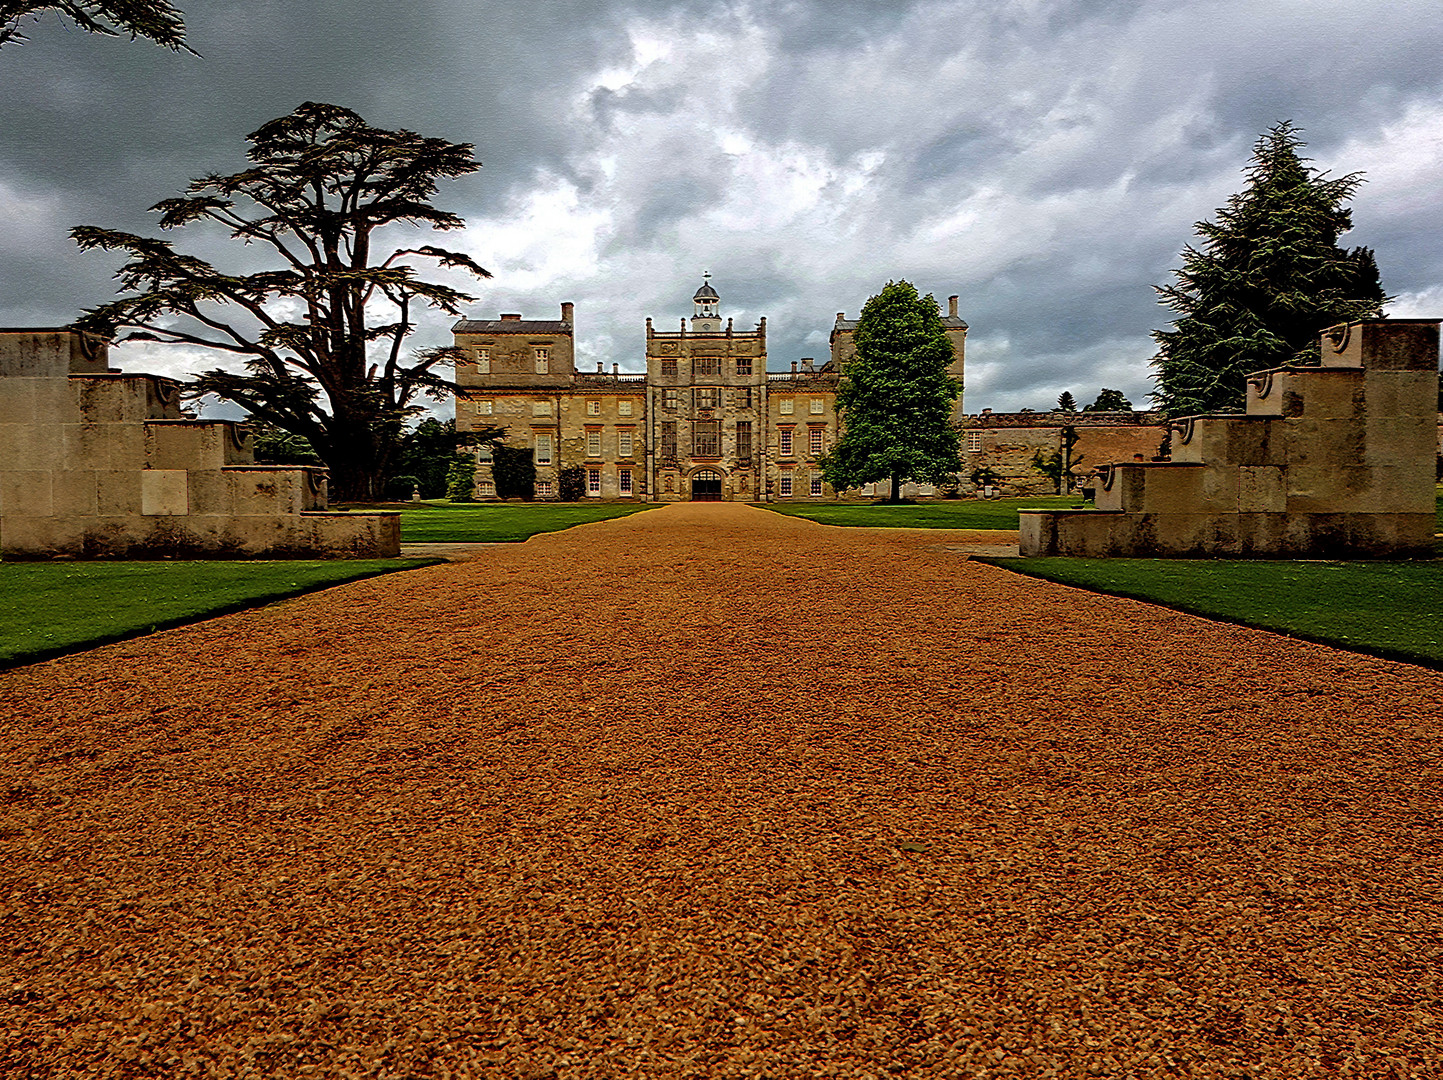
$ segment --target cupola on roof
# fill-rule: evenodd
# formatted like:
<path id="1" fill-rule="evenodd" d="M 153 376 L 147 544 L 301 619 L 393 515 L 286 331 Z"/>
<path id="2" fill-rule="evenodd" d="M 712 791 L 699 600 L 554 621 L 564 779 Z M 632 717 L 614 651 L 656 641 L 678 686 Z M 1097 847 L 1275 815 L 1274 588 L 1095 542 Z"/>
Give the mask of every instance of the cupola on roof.
<path id="1" fill-rule="evenodd" d="M 694 296 L 694 302 L 701 302 L 707 300 L 719 300 L 719 294 L 710 286 L 709 282 L 705 281 L 701 287 L 700 287 Z"/>

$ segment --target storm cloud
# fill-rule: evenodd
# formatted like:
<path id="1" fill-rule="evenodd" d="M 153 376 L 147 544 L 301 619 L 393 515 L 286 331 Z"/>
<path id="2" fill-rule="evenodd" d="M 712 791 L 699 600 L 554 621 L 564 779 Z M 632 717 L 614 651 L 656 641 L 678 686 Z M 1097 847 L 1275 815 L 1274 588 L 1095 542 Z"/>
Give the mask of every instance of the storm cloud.
<path id="1" fill-rule="evenodd" d="M 835 312 L 851 315 L 889 279 L 906 278 L 941 299 L 956 292 L 970 326 L 967 409 L 1047 408 L 1063 389 L 1088 402 L 1104 384 L 1142 404 L 1149 389 L 1150 332 L 1169 320 L 1150 287 L 1165 282 L 1193 228 L 1240 188 L 1253 139 L 1281 119 L 1300 125 L 1317 168 L 1366 174 L 1346 244 L 1374 246 L 1395 314 L 1443 315 L 1443 225 L 1435 208 L 1443 164 L 1443 28 L 1435 4 L 1396 3 L 1382 16 L 1354 2 L 913 2 L 791 0 L 770 4 L 569 1 L 524 5 L 438 0 L 401 7 L 365 0 L 183 3 L 199 59 L 146 45 L 85 35 L 49 19 L 0 59 L 0 325 L 57 325 L 114 296 L 114 256 L 80 253 L 66 237 L 75 223 L 152 231 L 148 207 L 204 173 L 242 168 L 245 134 L 309 99 L 350 106 L 375 124 L 475 144 L 482 172 L 444 187 L 436 201 L 467 218 L 466 231 L 444 238 L 491 270 L 470 313 L 490 318 L 503 309 L 548 318 L 563 299 L 576 302 L 580 360 L 640 370 L 646 316 L 667 327 L 686 314 L 704 270 L 741 327 L 767 316 L 772 367 L 824 353 Z M 214 363 L 202 355 L 134 345 L 120 351 L 125 365 L 178 373 Z M 259 257 L 211 235 L 172 240 L 238 268 Z M 448 341 L 449 318 L 426 317 L 417 344 Z"/>

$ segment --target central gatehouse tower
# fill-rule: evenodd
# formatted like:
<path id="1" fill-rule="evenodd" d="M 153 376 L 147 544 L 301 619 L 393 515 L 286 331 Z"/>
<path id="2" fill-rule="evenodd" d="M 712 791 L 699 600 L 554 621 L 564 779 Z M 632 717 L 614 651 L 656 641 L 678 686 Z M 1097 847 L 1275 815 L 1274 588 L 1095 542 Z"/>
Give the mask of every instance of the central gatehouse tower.
<path id="1" fill-rule="evenodd" d="M 704 500 L 755 500 L 765 493 L 765 418 L 767 414 L 767 358 L 765 317 L 751 331 L 737 331 L 731 318 L 722 321 L 719 295 L 706 276 L 693 298 L 694 311 L 689 328 L 684 317 L 675 333 L 655 330 L 651 317 L 646 320 L 647 410 L 647 487 L 656 501 Z"/>

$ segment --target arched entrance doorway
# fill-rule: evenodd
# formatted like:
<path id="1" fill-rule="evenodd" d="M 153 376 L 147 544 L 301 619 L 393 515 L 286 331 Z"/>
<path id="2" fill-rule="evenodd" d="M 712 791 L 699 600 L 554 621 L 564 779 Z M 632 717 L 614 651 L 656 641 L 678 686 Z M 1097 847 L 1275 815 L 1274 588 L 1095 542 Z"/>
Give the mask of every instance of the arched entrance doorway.
<path id="1" fill-rule="evenodd" d="M 722 478 L 720 474 L 712 470 L 700 470 L 691 477 L 692 501 L 722 501 Z"/>

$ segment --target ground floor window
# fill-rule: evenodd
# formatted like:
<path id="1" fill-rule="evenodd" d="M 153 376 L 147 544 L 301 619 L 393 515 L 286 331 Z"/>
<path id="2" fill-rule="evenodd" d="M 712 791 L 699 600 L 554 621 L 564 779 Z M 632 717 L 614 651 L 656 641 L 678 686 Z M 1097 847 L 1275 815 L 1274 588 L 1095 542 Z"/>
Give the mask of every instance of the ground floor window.
<path id="1" fill-rule="evenodd" d="M 633 493 L 633 471 L 630 469 L 621 469 L 619 472 L 619 490 L 621 495 L 630 497 Z"/>
<path id="2" fill-rule="evenodd" d="M 483 497 L 495 497 L 495 486 L 493 481 L 481 480 L 478 485 L 478 494 Z"/>
<path id="3" fill-rule="evenodd" d="M 587 494 L 590 496 L 599 496 L 601 493 L 601 470 L 597 469 L 587 469 Z"/>
<path id="4" fill-rule="evenodd" d="M 823 495 L 823 481 L 821 475 L 813 473 L 810 479 L 810 495 L 815 497 Z"/>
<path id="5" fill-rule="evenodd" d="M 537 481 L 535 485 L 535 495 L 539 498 L 549 498 L 553 496 L 553 482 L 549 481 Z"/>
<path id="6" fill-rule="evenodd" d="M 791 472 L 784 472 L 780 474 L 779 483 L 779 494 L 783 497 L 790 497 L 793 493 L 793 478 Z"/>

